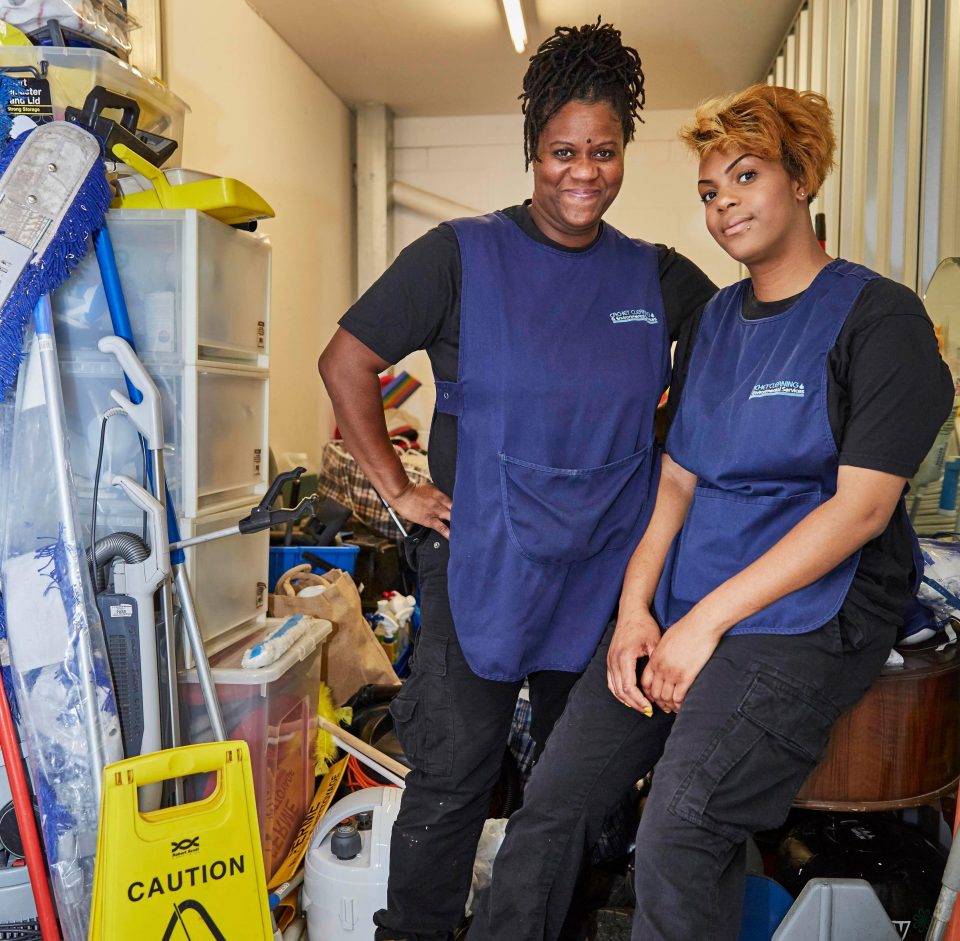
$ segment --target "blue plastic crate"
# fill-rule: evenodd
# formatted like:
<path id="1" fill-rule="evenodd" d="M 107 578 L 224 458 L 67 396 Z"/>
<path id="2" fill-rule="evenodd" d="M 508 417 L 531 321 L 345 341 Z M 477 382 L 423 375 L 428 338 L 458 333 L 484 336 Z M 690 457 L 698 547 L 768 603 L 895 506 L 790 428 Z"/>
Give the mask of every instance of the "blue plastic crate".
<path id="1" fill-rule="evenodd" d="M 357 557 L 360 550 L 358 546 L 327 546 L 317 547 L 303 546 L 277 547 L 271 546 L 269 552 L 269 578 L 270 592 L 274 591 L 278 580 L 289 569 L 306 562 L 303 556 L 304 552 L 312 553 L 340 569 L 352 575 L 355 571 Z M 321 572 L 317 567 L 312 571 Z"/>

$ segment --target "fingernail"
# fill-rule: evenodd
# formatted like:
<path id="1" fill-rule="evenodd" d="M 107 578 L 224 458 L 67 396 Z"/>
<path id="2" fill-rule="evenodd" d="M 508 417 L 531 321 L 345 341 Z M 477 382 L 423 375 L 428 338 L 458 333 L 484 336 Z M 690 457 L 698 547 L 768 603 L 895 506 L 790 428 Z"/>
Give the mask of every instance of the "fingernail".
<path id="1" fill-rule="evenodd" d="M 642 710 L 642 714 L 651 719 L 653 715 L 653 710 L 652 706 L 648 706 Z"/>

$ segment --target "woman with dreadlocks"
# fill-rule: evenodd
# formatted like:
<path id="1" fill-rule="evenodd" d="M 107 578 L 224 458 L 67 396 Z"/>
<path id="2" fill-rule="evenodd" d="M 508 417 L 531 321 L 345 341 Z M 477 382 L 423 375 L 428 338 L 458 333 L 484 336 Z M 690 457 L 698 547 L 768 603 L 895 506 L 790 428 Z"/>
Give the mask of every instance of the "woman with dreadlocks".
<path id="1" fill-rule="evenodd" d="M 643 76 L 637 52 L 621 43 L 619 30 L 600 24 L 557 29 L 532 58 L 522 88 L 526 164 L 533 167 L 533 199 L 502 211 L 441 225 L 411 245 L 345 315 L 318 364 L 347 445 L 373 484 L 401 516 L 419 525 L 406 542 L 420 579 L 422 620 L 411 676 L 390 707 L 400 741 L 412 766 L 393 834 L 387 909 L 376 914 L 378 940 L 447 941 L 462 921 L 479 834 L 498 778 L 518 692 L 529 679 L 533 737 L 539 751 L 613 612 L 629 553 L 645 528 L 657 479 L 653 415 L 669 377 L 669 346 L 683 322 L 711 297 L 715 288 L 699 269 L 671 249 L 628 238 L 600 220 L 621 189 L 625 149 L 643 105 Z M 377 374 L 417 348 L 428 350 L 436 378 L 437 403 L 428 453 L 434 485 L 411 485 L 386 435 Z"/>

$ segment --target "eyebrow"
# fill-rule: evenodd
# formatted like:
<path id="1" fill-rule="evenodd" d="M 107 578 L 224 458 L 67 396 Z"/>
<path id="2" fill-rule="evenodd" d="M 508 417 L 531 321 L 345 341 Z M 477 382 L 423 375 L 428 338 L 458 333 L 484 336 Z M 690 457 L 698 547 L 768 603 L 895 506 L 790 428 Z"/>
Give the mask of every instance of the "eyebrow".
<path id="1" fill-rule="evenodd" d="M 753 157 L 756 159 L 761 159 L 757 155 L 750 153 L 746 153 L 737 158 L 724 169 L 724 174 L 728 173 L 741 161 L 749 157 Z M 712 184 L 714 181 L 707 179 L 698 180 L 698 185 L 703 184 Z"/>
<path id="2" fill-rule="evenodd" d="M 552 147 L 562 145 L 570 147 L 575 147 L 576 143 L 569 141 L 560 139 L 549 142 L 548 146 Z M 598 141 L 588 145 L 592 147 L 613 146 L 618 142 L 614 139 L 608 139 L 610 140 Z"/>

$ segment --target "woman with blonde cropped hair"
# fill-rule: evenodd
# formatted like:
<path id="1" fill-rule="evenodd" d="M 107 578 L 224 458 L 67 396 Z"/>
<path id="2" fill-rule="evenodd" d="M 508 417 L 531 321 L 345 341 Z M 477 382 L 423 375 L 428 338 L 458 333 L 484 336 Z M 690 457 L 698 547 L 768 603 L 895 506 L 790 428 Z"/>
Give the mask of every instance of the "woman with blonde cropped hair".
<path id="1" fill-rule="evenodd" d="M 869 688 L 889 653 L 913 589 L 915 542 L 901 497 L 952 406 L 952 383 L 921 301 L 910 290 L 855 263 L 829 257 L 817 243 L 808 208 L 834 163 L 830 108 L 822 96 L 758 84 L 730 97 L 703 104 L 680 136 L 700 159 L 697 185 L 709 232 L 729 255 L 747 267 L 750 277 L 718 292 L 678 341 L 669 404 L 672 417 L 653 517 L 628 566 L 616 620 L 570 699 L 526 790 L 524 807 L 511 819 L 486 906 L 475 922 L 469 941 L 559 938 L 582 860 L 611 804 L 657 763 L 637 836 L 633 941 L 733 941 L 739 934 L 746 842 L 753 832 L 782 824 L 798 790 L 824 752 L 832 726 Z M 545 844 L 565 847 L 564 861 L 547 869 L 538 862 Z M 501 902 L 519 896 L 527 888 L 523 912 Z"/>

